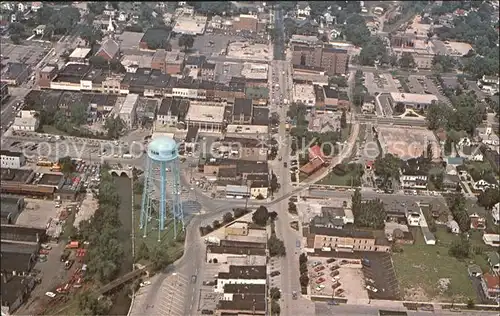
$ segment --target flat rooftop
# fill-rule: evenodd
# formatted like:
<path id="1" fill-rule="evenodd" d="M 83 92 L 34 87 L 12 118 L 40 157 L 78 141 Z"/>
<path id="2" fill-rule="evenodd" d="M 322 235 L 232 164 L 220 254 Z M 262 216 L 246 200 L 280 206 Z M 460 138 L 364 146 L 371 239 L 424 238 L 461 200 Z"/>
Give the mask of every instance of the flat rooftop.
<path id="1" fill-rule="evenodd" d="M 91 48 L 82 48 L 78 47 L 70 54 L 69 58 L 80 59 L 86 58 L 90 53 L 91 52 Z"/>
<path id="2" fill-rule="evenodd" d="M 11 182 L 26 183 L 29 179 L 33 173 L 33 169 L 14 169 L 6 168 L 0 170 L 1 176 L 1 182 Z"/>
<path id="3" fill-rule="evenodd" d="M 306 104 L 308 104 L 307 100 L 313 100 L 313 102 L 316 98 L 315 90 L 313 85 L 309 84 L 294 84 L 293 91 L 293 101 L 296 102 L 300 102 Z"/>
<path id="4" fill-rule="evenodd" d="M 224 112 L 225 108 L 221 106 L 217 106 L 195 105 L 190 105 L 189 109 L 186 116 L 186 121 L 206 122 L 215 123 L 222 123 L 224 119 Z"/>
<path id="5" fill-rule="evenodd" d="M 195 35 L 204 33 L 207 22 L 207 17 L 199 16 L 190 17 L 184 16 L 180 16 L 176 21 L 172 31 L 176 33 L 187 34 Z"/>
<path id="6" fill-rule="evenodd" d="M 133 66 L 137 66 L 139 68 L 151 68 L 152 63 L 153 59 L 153 55 L 152 54 L 130 55 L 129 54 L 124 56 L 121 62 L 121 64 L 125 67 Z"/>
<path id="7" fill-rule="evenodd" d="M 399 102 L 406 103 L 430 104 L 431 104 L 438 101 L 438 99 L 435 95 L 429 94 L 420 94 L 406 93 L 392 92 L 391 91 L 390 96 L 394 102 L 399 103 Z"/>
<path id="8" fill-rule="evenodd" d="M 258 125 L 243 125 L 231 124 L 227 126 L 227 130 L 226 131 L 227 133 L 244 134 L 258 134 L 263 135 L 267 134 L 268 130 L 268 126 Z"/>
<path id="9" fill-rule="evenodd" d="M 126 50 L 139 49 L 139 44 L 144 35 L 144 33 L 136 32 L 130 32 L 126 31 L 124 32 L 118 36 L 118 41 L 120 45 L 121 50 Z"/>
<path id="10" fill-rule="evenodd" d="M 268 65 L 266 64 L 254 63 L 244 63 L 243 68 L 241 71 L 241 75 L 246 78 L 253 79 L 267 79 L 268 77 Z"/>
<path id="11" fill-rule="evenodd" d="M 229 272 L 219 272 L 218 277 L 220 279 L 266 279 L 267 277 L 266 266 L 229 266 Z"/>
<path id="12" fill-rule="evenodd" d="M 46 173 L 44 174 L 43 174 L 39 182 L 38 183 L 39 185 L 58 186 L 60 182 L 63 178 L 64 176 L 61 174 L 50 173 Z"/>

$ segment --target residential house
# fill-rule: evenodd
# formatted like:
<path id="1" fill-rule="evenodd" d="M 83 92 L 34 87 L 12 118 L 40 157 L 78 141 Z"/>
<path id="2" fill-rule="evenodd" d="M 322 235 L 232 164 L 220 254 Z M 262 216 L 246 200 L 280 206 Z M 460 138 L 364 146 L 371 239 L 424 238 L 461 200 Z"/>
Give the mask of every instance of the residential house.
<path id="1" fill-rule="evenodd" d="M 490 252 L 487 252 L 488 262 L 492 271 L 495 273 L 493 274 L 499 275 L 500 273 L 500 255 L 498 252 L 494 251 Z"/>
<path id="2" fill-rule="evenodd" d="M 299 19 L 307 19 L 310 15 L 311 11 L 311 7 L 309 5 L 307 1 L 301 1 L 296 4 L 296 11 L 295 9 L 296 17 Z"/>
<path id="3" fill-rule="evenodd" d="M 475 264 L 473 264 L 468 266 L 468 272 L 470 277 L 474 277 L 479 278 L 482 276 L 482 272 L 481 267 Z"/>
<path id="4" fill-rule="evenodd" d="M 354 217 L 351 209 L 342 207 L 321 207 L 321 214 L 314 217 L 311 221 L 312 225 L 319 227 L 324 227 L 342 229 L 345 225 L 350 224 L 354 224 Z"/>
<path id="5" fill-rule="evenodd" d="M 460 229 L 458 223 L 454 220 L 452 220 L 447 223 L 447 226 L 451 233 L 458 234 L 460 233 Z"/>
<path id="6" fill-rule="evenodd" d="M 482 288 L 484 293 L 487 298 L 495 301 L 500 304 L 500 278 L 496 275 L 490 274 L 492 273 L 485 273 L 483 276 L 481 283 Z"/>
<path id="7" fill-rule="evenodd" d="M 422 216 L 420 211 L 407 210 L 406 213 L 407 226 L 420 226 L 421 220 L 422 220 Z"/>
<path id="8" fill-rule="evenodd" d="M 474 214 L 469 215 L 470 221 L 470 228 L 473 229 L 480 230 L 484 230 L 486 227 L 486 219 L 483 217 L 482 217 L 476 213 L 472 213 Z"/>
<path id="9" fill-rule="evenodd" d="M 455 174 L 456 175 L 445 174 L 443 177 L 443 185 L 442 189 L 448 191 L 456 191 L 460 186 L 460 181 L 459 176 Z"/>
<path id="10" fill-rule="evenodd" d="M 499 225 L 500 223 L 500 202 L 496 204 L 495 204 L 492 210 L 492 213 L 493 221 L 495 225 Z"/>
<path id="11" fill-rule="evenodd" d="M 427 189 L 428 175 L 429 167 L 427 163 L 423 161 L 421 157 L 409 159 L 403 162 L 401 168 L 401 174 L 400 179 L 403 189 Z"/>
<path id="12" fill-rule="evenodd" d="M 483 234 L 483 242 L 487 245 L 494 247 L 499 247 L 500 245 L 500 235 L 498 234 Z"/>
<path id="13" fill-rule="evenodd" d="M 104 41 L 98 51 L 97 50 L 96 56 L 100 56 L 104 58 L 105 60 L 110 61 L 114 59 L 119 57 L 120 46 L 119 45 L 116 41 L 110 38 Z"/>
<path id="14" fill-rule="evenodd" d="M 489 188 L 497 188 L 497 185 L 492 183 L 490 183 L 483 179 L 476 181 L 473 185 L 473 189 L 477 191 L 484 191 Z"/>

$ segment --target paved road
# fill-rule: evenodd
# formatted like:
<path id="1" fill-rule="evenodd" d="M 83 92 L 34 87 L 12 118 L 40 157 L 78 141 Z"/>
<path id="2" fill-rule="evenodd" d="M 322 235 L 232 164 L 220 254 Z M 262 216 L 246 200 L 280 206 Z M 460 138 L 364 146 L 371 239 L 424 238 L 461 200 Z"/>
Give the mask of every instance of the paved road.
<path id="1" fill-rule="evenodd" d="M 361 316 L 379 316 L 379 309 L 392 310 L 396 311 L 405 309 L 399 308 L 390 308 L 390 306 L 385 307 L 382 305 L 378 306 L 362 305 L 346 305 L 330 306 L 325 302 L 317 302 L 315 305 L 316 316 L 344 315 Z M 483 315 L 498 315 L 498 312 L 480 311 L 469 311 L 467 310 L 459 312 L 451 312 L 453 311 L 439 309 L 433 312 L 423 311 L 406 311 L 409 316 L 416 316 L 439 315 L 447 316 L 458 315 L 476 316 Z"/>

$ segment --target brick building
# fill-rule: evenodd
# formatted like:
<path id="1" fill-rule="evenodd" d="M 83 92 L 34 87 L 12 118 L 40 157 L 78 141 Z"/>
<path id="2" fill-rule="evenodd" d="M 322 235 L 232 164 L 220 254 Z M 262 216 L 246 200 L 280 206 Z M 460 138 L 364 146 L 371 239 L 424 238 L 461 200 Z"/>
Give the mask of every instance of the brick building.
<path id="1" fill-rule="evenodd" d="M 331 46 L 309 46 L 297 45 L 293 47 L 292 64 L 300 66 L 316 67 L 324 69 L 329 75 L 340 74 L 346 74 L 348 63 L 348 50 L 336 48 Z"/>

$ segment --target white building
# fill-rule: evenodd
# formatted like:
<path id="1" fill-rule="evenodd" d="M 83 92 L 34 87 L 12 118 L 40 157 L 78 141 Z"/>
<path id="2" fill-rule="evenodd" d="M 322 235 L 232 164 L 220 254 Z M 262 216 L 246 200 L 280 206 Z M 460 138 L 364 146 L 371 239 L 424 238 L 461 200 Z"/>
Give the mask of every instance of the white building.
<path id="1" fill-rule="evenodd" d="M 414 211 L 409 211 L 408 213 L 407 211 L 406 217 L 408 226 L 420 226 L 421 215 L 420 212 Z"/>
<path id="2" fill-rule="evenodd" d="M 401 175 L 400 178 L 401 180 L 401 184 L 404 189 L 426 189 L 427 187 L 427 181 L 428 179 L 426 175 Z"/>
<path id="3" fill-rule="evenodd" d="M 308 107 L 309 108 L 314 107 L 314 106 L 316 102 L 316 98 L 315 91 L 313 86 L 308 84 L 295 84 L 293 88 L 293 101 L 297 103 L 302 103 Z"/>
<path id="4" fill-rule="evenodd" d="M 459 234 L 460 233 L 460 229 L 458 223 L 454 220 L 452 220 L 448 222 L 447 226 L 450 231 L 455 234 Z"/>
<path id="5" fill-rule="evenodd" d="M 500 235 L 498 234 L 483 234 L 483 242 L 487 245 L 494 247 L 499 247 L 500 245 Z"/>
<path id="6" fill-rule="evenodd" d="M 225 247 L 213 245 L 211 246 L 207 246 L 206 261 L 207 263 L 226 264 L 230 262 L 234 262 L 236 258 L 243 259 L 246 265 L 251 265 L 257 261 L 262 262 L 262 257 L 265 263 L 266 253 L 265 249 L 254 248 L 234 247 Z"/>
<path id="7" fill-rule="evenodd" d="M 394 93 L 390 93 L 390 96 L 389 100 L 392 104 L 393 109 L 398 103 L 403 103 L 405 106 L 414 108 L 415 109 L 425 109 L 434 103 L 438 101 L 438 99 L 435 95 L 429 94 L 424 94 L 402 93 L 398 93 L 400 92 Z"/>
<path id="8" fill-rule="evenodd" d="M 119 116 L 125 123 L 128 127 L 128 128 L 132 128 L 135 123 L 136 117 L 136 107 L 138 102 L 139 96 L 140 95 L 134 94 L 130 94 L 126 96 L 124 101 L 121 107 L 119 112 Z"/>
<path id="9" fill-rule="evenodd" d="M 39 119 L 38 119 L 35 111 L 26 111 L 22 110 L 15 119 L 13 124 L 12 125 L 12 129 L 18 131 L 29 131 L 33 132 L 37 130 L 39 126 Z"/>
<path id="10" fill-rule="evenodd" d="M 217 284 L 216 288 L 213 292 L 220 293 L 224 293 L 224 288 L 225 284 L 266 284 L 267 280 L 267 270 L 265 265 L 261 266 L 253 266 L 229 266 L 229 272 L 219 272 L 217 279 Z"/>
<path id="11" fill-rule="evenodd" d="M 499 225 L 500 223 L 500 203 L 496 203 L 492 210 L 492 214 L 493 220 L 495 225 Z"/>
<path id="12" fill-rule="evenodd" d="M 218 106 L 196 105 L 191 104 L 188 111 L 185 119 L 188 126 L 198 126 L 200 131 L 208 131 L 217 132 L 221 131 L 223 126 L 224 120 L 224 114 L 225 108 L 222 106 Z"/>
<path id="13" fill-rule="evenodd" d="M 26 160 L 24 154 L 20 152 L 14 152 L 6 150 L 2 150 L 0 151 L 1 163 L 1 168 L 5 168 L 18 169 L 23 166 L 26 162 Z"/>
<path id="14" fill-rule="evenodd" d="M 296 8 L 296 14 L 297 18 L 301 19 L 305 19 L 310 16 L 311 11 L 311 7 L 309 5 L 307 1 L 301 1 L 297 3 Z"/>

